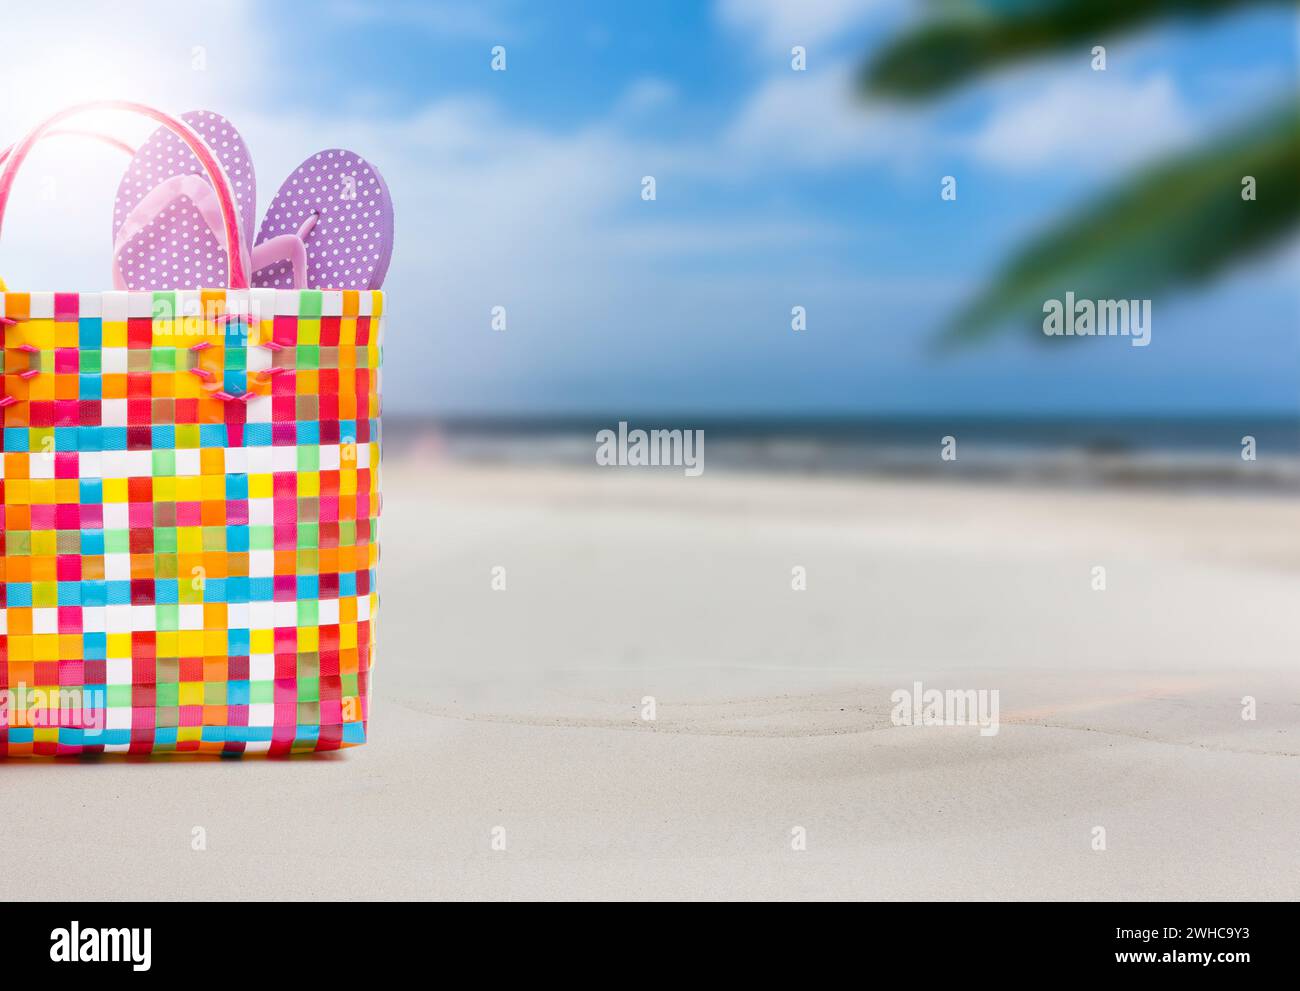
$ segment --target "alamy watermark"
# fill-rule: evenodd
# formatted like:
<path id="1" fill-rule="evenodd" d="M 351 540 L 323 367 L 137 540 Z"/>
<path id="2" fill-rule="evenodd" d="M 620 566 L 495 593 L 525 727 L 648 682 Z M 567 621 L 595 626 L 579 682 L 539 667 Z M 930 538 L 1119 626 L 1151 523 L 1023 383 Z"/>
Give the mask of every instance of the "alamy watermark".
<path id="1" fill-rule="evenodd" d="M 96 735 L 105 729 L 106 694 L 103 690 L 74 687 L 29 688 L 21 682 L 11 688 L 0 688 L 0 725 L 12 728 L 66 728 L 81 729 Z"/>
<path id="2" fill-rule="evenodd" d="M 1065 294 L 1064 300 L 1048 299 L 1043 303 L 1043 333 L 1048 336 L 1128 336 L 1133 347 L 1145 347 L 1150 343 L 1152 327 L 1152 301 L 1148 299 L 1077 299 L 1071 290 Z"/>
<path id="3" fill-rule="evenodd" d="M 627 421 L 620 421 L 616 430 L 602 429 L 596 433 L 596 463 L 601 466 L 670 466 L 683 468 L 685 476 L 696 477 L 704 471 L 704 430 L 629 429 Z"/>
<path id="4" fill-rule="evenodd" d="M 998 689 L 925 689 L 919 680 L 910 689 L 897 689 L 889 697 L 894 706 L 890 719 L 895 726 L 980 726 L 980 736 L 996 736 L 999 731 L 1000 694 Z"/>
<path id="5" fill-rule="evenodd" d="M 68 927 L 53 929 L 50 935 L 51 945 L 49 956 L 51 961 L 57 963 L 130 963 L 134 972 L 148 972 L 151 967 L 151 928 L 82 928 L 75 919 Z"/>

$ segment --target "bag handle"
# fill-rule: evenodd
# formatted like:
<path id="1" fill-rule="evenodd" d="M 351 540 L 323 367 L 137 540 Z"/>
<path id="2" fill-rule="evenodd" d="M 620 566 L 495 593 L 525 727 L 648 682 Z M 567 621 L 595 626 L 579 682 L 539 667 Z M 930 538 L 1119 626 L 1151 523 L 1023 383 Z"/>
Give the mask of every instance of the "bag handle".
<path id="1" fill-rule="evenodd" d="M 46 131 L 42 138 L 67 137 L 76 137 L 94 140 L 122 151 L 129 156 L 134 156 L 137 150 L 125 142 L 112 136 L 89 130 L 69 128 L 69 129 L 58 128 Z M 2 166 L 14 150 L 15 145 L 11 145 L 0 151 L 0 166 Z"/>
<path id="2" fill-rule="evenodd" d="M 161 123 L 179 137 L 195 155 L 215 190 L 225 230 L 228 262 L 228 286 L 232 289 L 248 289 L 250 285 L 243 255 L 233 188 L 221 165 L 199 135 L 184 122 L 146 105 L 133 102 L 112 100 L 82 103 L 57 112 L 39 124 L 14 146 L 11 154 L 0 169 L 0 230 L 13 183 L 20 168 L 34 144 L 64 120 L 81 113 L 98 110 L 120 110 L 140 114 Z"/>

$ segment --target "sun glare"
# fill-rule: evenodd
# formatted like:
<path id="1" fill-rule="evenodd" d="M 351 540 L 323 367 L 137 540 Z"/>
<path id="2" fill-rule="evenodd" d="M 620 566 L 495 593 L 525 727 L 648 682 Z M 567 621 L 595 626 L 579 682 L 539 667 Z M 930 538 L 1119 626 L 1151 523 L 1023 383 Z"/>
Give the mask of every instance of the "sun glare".
<path id="1" fill-rule="evenodd" d="M 132 79 L 123 69 L 120 53 L 110 47 L 105 50 L 77 48 L 21 58 L 11 62 L 7 68 L 14 105 L 22 115 L 14 122 L 21 128 L 30 128 L 57 111 L 78 104 L 108 99 L 132 99 L 145 88 L 143 79 Z M 122 134 L 124 127 L 131 127 L 131 119 L 119 111 L 93 110 L 70 120 L 67 126 L 106 134 Z"/>

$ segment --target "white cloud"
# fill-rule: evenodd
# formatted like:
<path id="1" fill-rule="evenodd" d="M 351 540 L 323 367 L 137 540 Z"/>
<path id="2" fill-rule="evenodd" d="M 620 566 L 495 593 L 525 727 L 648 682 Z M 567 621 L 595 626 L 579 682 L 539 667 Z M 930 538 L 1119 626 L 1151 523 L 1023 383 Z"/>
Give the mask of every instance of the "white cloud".
<path id="1" fill-rule="evenodd" d="M 868 15 L 891 5 L 891 0 L 720 0 L 716 11 L 722 22 L 731 29 L 755 37 L 764 50 L 771 53 L 788 52 L 793 45 L 802 45 L 809 48 L 861 23 Z"/>
<path id="2" fill-rule="evenodd" d="M 744 155 L 755 164 L 819 169 L 878 160 L 901 162 L 912 158 L 929 140 L 931 112 L 918 108 L 900 108 L 859 100 L 854 93 L 851 65 L 841 61 L 821 70 L 785 72 L 769 77 L 750 98 L 725 133 L 724 144 L 732 153 Z"/>
<path id="3" fill-rule="evenodd" d="M 1094 73 L 1057 78 L 1043 86 L 1027 86 L 1019 79 L 1013 93 L 1030 95 L 1004 98 L 982 128 L 969 139 L 970 152 L 983 162 L 1012 171 L 1027 171 L 1062 165 L 1085 170 L 1106 170 L 1131 163 L 1186 141 L 1194 133 L 1190 114 L 1181 101 L 1172 78 L 1164 73 L 1139 81 Z"/>
<path id="4" fill-rule="evenodd" d="M 825 245 L 842 244 L 861 234 L 861 230 L 815 221 L 771 221 L 744 215 L 698 221 L 676 222 L 630 222 L 612 230 L 599 241 L 607 250 L 640 260 L 655 257 L 677 259 L 726 255 L 733 259 L 757 252 L 766 254 L 774 250 L 789 251 L 809 243 Z"/>
<path id="5" fill-rule="evenodd" d="M 634 115 L 662 109 L 673 103 L 678 95 L 676 86 L 670 82 L 656 77 L 644 77 L 632 82 L 618 102 L 618 112 Z"/>

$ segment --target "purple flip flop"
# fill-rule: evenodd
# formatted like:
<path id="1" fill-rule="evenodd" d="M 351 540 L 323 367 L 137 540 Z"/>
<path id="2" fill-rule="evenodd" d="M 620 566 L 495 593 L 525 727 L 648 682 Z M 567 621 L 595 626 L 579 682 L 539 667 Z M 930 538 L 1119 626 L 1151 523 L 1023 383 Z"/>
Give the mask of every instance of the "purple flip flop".
<path id="1" fill-rule="evenodd" d="M 370 290 L 381 287 L 392 257 L 394 213 L 390 192 L 377 169 L 356 153 L 341 149 L 328 149 L 309 157 L 287 179 L 266 211 L 252 254 L 253 287 L 290 289 L 304 285 L 303 274 L 295 282 L 294 257 L 301 265 L 305 248 L 305 286 L 314 289 Z"/>
<path id="2" fill-rule="evenodd" d="M 188 183 L 201 200 L 207 190 L 193 185 L 196 179 L 211 188 L 196 157 L 174 133 L 164 127 L 155 132 L 137 152 L 119 186 L 114 212 L 113 235 L 123 288 L 148 291 L 226 287 L 228 266 L 224 237 L 214 233 L 202 210 L 183 189 Z M 212 150 L 228 176 L 236 197 L 241 234 L 246 242 L 255 225 L 256 183 L 252 159 L 242 139 L 226 117 L 207 111 L 192 111 L 182 116 Z M 164 204 L 151 220 L 133 219 L 124 243 L 120 235 L 132 212 L 149 196 L 171 180 L 175 195 L 154 196 L 150 203 Z"/>

